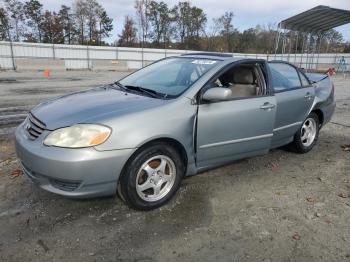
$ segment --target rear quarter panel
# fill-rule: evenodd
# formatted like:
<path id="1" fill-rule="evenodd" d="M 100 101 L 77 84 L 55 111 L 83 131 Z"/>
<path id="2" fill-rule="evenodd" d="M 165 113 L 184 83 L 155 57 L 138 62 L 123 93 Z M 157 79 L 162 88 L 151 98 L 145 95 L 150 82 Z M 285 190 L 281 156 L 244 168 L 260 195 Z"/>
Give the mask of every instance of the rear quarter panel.
<path id="1" fill-rule="evenodd" d="M 316 110 L 321 110 L 323 115 L 323 125 L 330 121 L 335 109 L 336 103 L 335 103 L 333 83 L 331 78 L 326 76 L 327 75 L 315 74 L 310 73 L 306 75 L 308 76 L 308 78 L 313 81 L 318 81 L 318 82 L 314 84 L 315 90 L 315 97 L 312 108 L 311 107 L 310 112 Z"/>

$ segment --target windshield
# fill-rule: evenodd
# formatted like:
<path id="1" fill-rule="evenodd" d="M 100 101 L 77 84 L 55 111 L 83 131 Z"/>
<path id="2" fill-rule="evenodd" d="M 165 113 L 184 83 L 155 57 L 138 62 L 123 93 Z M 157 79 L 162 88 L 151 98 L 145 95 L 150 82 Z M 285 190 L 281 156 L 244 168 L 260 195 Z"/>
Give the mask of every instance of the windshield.
<path id="1" fill-rule="evenodd" d="M 162 60 L 140 70 L 126 77 L 118 82 L 125 87 L 137 87 L 153 91 L 158 93 L 163 94 L 167 97 L 175 97 L 179 95 L 189 88 L 191 85 L 215 65 L 219 61 L 210 59 L 182 58 L 171 58 Z"/>

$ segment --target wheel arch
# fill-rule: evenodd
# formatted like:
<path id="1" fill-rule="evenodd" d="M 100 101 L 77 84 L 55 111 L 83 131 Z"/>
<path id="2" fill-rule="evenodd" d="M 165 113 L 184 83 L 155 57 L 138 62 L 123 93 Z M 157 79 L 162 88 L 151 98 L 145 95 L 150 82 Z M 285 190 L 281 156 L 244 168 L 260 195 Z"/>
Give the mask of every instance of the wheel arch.
<path id="1" fill-rule="evenodd" d="M 324 114 L 321 109 L 313 109 L 311 112 L 315 113 L 317 116 L 318 117 L 320 126 L 322 126 L 324 122 Z"/>
<path id="2" fill-rule="evenodd" d="M 144 143 L 140 146 L 138 148 L 128 159 L 125 163 L 121 172 L 122 174 L 127 166 L 137 154 L 145 148 L 152 145 L 152 144 L 161 143 L 165 143 L 173 147 L 180 155 L 180 156 L 184 162 L 185 171 L 185 175 L 187 171 L 188 159 L 188 157 L 187 152 L 185 148 L 182 143 L 181 143 L 177 140 L 173 138 L 165 137 L 159 137 L 161 138 L 156 138 L 151 140 Z"/>

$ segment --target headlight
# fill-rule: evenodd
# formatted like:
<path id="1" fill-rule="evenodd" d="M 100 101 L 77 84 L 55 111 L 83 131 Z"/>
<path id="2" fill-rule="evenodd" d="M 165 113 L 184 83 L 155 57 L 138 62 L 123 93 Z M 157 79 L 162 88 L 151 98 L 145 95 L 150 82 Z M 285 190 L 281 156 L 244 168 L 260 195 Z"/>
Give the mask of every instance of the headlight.
<path id="1" fill-rule="evenodd" d="M 90 147 L 95 146 L 101 144 L 106 141 L 109 136 L 111 132 L 111 129 L 105 126 L 92 124 L 78 124 L 73 126 L 64 128 L 58 129 L 49 134 L 44 140 L 44 144 L 48 146 L 64 147 L 69 148 L 77 148 Z"/>

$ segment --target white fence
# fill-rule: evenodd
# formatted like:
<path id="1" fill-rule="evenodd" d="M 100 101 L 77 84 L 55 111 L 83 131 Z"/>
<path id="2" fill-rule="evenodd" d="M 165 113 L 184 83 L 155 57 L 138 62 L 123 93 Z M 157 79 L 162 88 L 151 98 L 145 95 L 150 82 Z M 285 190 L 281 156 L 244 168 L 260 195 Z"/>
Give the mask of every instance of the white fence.
<path id="1" fill-rule="evenodd" d="M 161 59 L 165 57 L 176 56 L 195 51 L 166 49 L 159 49 L 112 47 L 88 46 L 78 45 L 44 44 L 16 42 L 13 43 L 0 41 L 0 69 L 35 70 L 49 69 L 50 68 L 60 70 L 85 69 L 106 70 L 123 70 L 136 69 L 157 60 Z M 288 61 L 295 64 L 299 67 L 322 70 L 331 67 L 337 68 L 341 57 L 344 56 L 348 69 L 350 64 L 350 54 L 289 54 L 279 55 L 231 53 L 235 57 L 258 58 L 270 60 L 281 60 Z"/>

